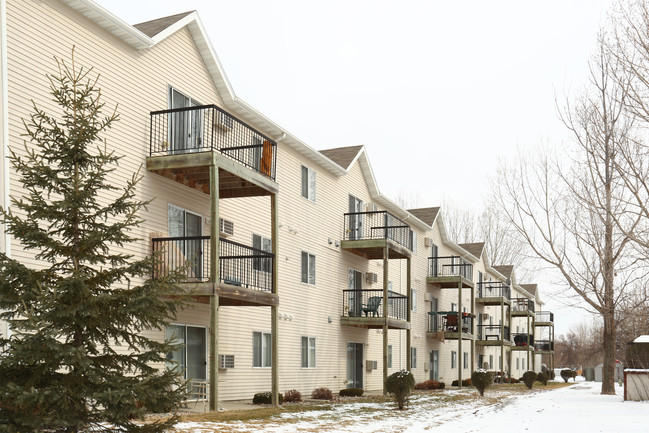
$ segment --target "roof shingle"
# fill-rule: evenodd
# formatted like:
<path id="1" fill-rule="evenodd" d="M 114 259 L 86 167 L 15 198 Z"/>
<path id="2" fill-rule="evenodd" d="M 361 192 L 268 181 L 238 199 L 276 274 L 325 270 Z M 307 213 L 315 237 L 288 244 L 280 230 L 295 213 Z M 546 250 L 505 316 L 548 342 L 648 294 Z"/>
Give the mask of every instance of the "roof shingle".
<path id="1" fill-rule="evenodd" d="M 433 225 L 441 207 L 432 207 L 430 208 L 409 209 L 408 212 L 415 216 L 415 217 L 419 219 L 430 226 Z"/>
<path id="2" fill-rule="evenodd" d="M 481 243 L 473 243 L 459 244 L 460 247 L 464 249 L 477 258 L 480 258 L 484 249 L 485 243 L 483 242 L 479 242 Z"/>
<path id="3" fill-rule="evenodd" d="M 150 37 L 152 37 L 158 34 L 181 19 L 188 15 L 194 11 L 186 12 L 157 19 L 137 24 L 133 26 L 143 33 Z"/>

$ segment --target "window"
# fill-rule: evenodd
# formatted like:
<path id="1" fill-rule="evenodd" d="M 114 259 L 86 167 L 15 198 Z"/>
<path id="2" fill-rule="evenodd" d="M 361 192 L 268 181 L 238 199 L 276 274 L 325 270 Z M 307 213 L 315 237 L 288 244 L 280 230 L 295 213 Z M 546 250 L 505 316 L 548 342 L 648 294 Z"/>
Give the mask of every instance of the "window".
<path id="1" fill-rule="evenodd" d="M 493 355 L 489 355 L 489 370 L 493 370 Z"/>
<path id="2" fill-rule="evenodd" d="M 312 285 L 316 285 L 316 270 L 315 255 L 302 251 L 301 256 L 301 281 L 308 284 Z"/>
<path id="3" fill-rule="evenodd" d="M 388 368 L 392 368 L 392 345 L 388 345 L 387 360 L 387 366 Z"/>
<path id="4" fill-rule="evenodd" d="M 302 165 L 302 170 L 301 191 L 302 197 L 306 198 L 311 201 L 316 202 L 316 172 L 313 170 Z"/>
<path id="5" fill-rule="evenodd" d="M 451 311 L 459 311 L 457 310 L 458 308 L 458 307 L 456 303 L 451 303 Z"/>
<path id="6" fill-rule="evenodd" d="M 265 237 L 261 235 L 253 234 L 252 237 L 252 244 L 253 248 L 266 252 L 271 253 L 272 251 L 272 246 L 271 239 Z M 272 271 L 271 266 L 271 262 L 270 258 L 255 258 L 253 261 L 253 269 L 257 271 L 267 272 L 268 273 Z"/>
<path id="7" fill-rule="evenodd" d="M 165 330 L 165 339 L 179 345 L 177 349 L 167 354 L 167 362 L 166 364 L 168 369 L 176 369 L 182 374 L 185 379 L 206 380 L 207 359 L 206 350 L 207 349 L 206 328 L 183 325 L 168 325 Z"/>
<path id="8" fill-rule="evenodd" d="M 519 370 L 520 368 L 520 360 L 518 357 L 516 360 L 516 369 Z"/>
<path id="9" fill-rule="evenodd" d="M 302 368 L 316 368 L 316 342 L 315 337 L 301 337 L 302 363 Z"/>
<path id="10" fill-rule="evenodd" d="M 456 351 L 452 351 L 451 354 L 451 368 L 453 369 L 457 368 L 457 353 Z"/>
<path id="11" fill-rule="evenodd" d="M 525 371 L 526 366 L 525 368 L 525 361 L 524 357 L 521 361 L 523 371 L 524 369 Z"/>
<path id="12" fill-rule="evenodd" d="M 411 290 L 411 310 L 414 312 L 418 311 L 417 310 L 417 294 L 416 290 L 412 289 Z"/>
<path id="13" fill-rule="evenodd" d="M 469 357 L 467 352 L 464 352 L 463 355 L 463 369 L 468 369 L 469 367 Z"/>
<path id="14" fill-rule="evenodd" d="M 417 234 L 415 231 L 411 231 L 411 235 L 412 251 L 415 254 L 417 254 Z"/>
<path id="15" fill-rule="evenodd" d="M 411 347 L 411 368 L 417 368 L 417 348 L 415 347 Z"/>
<path id="16" fill-rule="evenodd" d="M 271 333 L 253 332 L 253 367 L 271 367 Z"/>
<path id="17" fill-rule="evenodd" d="M 433 278 L 434 277 L 440 276 L 440 272 L 440 267 L 437 260 L 439 251 L 438 250 L 438 246 L 434 244 L 433 244 L 431 248 L 431 256 L 434 260 L 431 260 L 431 265 L 430 274 Z"/>

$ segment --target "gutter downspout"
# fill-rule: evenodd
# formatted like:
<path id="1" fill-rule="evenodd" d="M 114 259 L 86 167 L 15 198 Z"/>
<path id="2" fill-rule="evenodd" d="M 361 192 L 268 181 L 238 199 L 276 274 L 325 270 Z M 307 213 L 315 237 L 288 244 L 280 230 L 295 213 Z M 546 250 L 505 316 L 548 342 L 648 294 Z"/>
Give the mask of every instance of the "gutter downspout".
<path id="1" fill-rule="evenodd" d="M 10 199 L 10 191 L 9 162 L 8 157 L 9 153 L 8 112 L 7 44 L 6 17 L 6 0 L 0 0 L 0 143 L 0 162 L 2 170 L 2 179 L 0 179 L 0 205 L 5 209 L 9 209 Z M 11 247 L 10 236 L 6 231 L 4 225 L 0 225 L 0 251 L 4 248 L 4 253 L 11 258 Z"/>

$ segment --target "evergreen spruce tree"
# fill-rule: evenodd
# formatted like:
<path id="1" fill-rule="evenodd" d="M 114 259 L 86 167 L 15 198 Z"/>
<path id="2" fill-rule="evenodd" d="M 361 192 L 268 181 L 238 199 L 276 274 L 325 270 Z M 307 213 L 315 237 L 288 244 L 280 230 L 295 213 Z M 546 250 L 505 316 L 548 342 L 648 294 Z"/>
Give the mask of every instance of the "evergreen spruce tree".
<path id="1" fill-rule="evenodd" d="M 170 412 L 183 397 L 183 382 L 174 371 L 164 369 L 165 356 L 174 346 L 144 336 L 148 329 L 162 329 L 180 306 L 179 301 L 160 295 L 172 293 L 176 290 L 174 278 L 155 280 L 149 278 L 156 260 L 151 256 L 140 261 L 123 252 L 124 245 L 139 241 L 130 233 L 141 221 L 136 214 L 147 204 L 135 198 L 136 174 L 120 189 L 108 179 L 120 158 L 100 144 L 101 136 L 118 118 L 116 111 L 107 116 L 102 114 L 103 103 L 93 70 L 75 67 L 73 48 L 71 65 L 58 60 L 59 75 L 49 76 L 51 93 L 62 111 L 57 115 L 49 115 L 34 104 L 33 114 L 24 122 L 31 146 L 25 144 L 25 154 L 12 153 L 10 160 L 27 192 L 22 198 L 12 197 L 12 211 L 1 210 L 0 219 L 6 222 L 9 233 L 44 265 L 33 269 L 0 253 L 0 317 L 8 321 L 12 330 L 12 337 L 0 339 L 0 431 L 30 432 L 127 431 L 155 432 L 167 430 L 177 419 L 144 424 L 135 422 L 147 412 Z"/>

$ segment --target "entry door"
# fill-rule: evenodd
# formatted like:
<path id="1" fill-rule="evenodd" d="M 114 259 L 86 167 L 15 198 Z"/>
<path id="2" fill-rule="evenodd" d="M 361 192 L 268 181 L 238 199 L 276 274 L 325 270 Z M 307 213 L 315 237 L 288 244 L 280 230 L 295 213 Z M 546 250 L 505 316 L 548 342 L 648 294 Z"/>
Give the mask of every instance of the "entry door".
<path id="1" fill-rule="evenodd" d="M 171 113 L 169 114 L 169 135 L 172 153 L 181 153 L 197 151 L 202 145 L 203 114 L 201 110 L 189 110 Z M 201 104 L 171 87 L 169 97 L 171 109 L 180 108 L 196 107 Z"/>
<path id="2" fill-rule="evenodd" d="M 363 299 L 362 298 L 362 283 L 363 273 L 359 271 L 349 268 L 348 273 L 348 303 L 349 309 L 348 313 L 350 317 L 361 317 L 361 312 Z"/>
<path id="3" fill-rule="evenodd" d="M 439 380 L 439 351 L 435 350 L 431 350 L 430 353 L 430 361 L 431 365 L 430 372 L 430 379 L 433 380 Z"/>
<path id="4" fill-rule="evenodd" d="M 363 212 L 363 202 L 355 196 L 349 195 L 349 213 L 353 213 L 357 215 L 350 215 L 349 219 L 350 223 L 349 229 L 351 230 L 349 238 L 350 240 L 363 239 L 363 215 L 359 213 Z"/>
<path id="5" fill-rule="evenodd" d="M 363 388 L 363 343 L 347 342 L 347 388 Z"/>
<path id="6" fill-rule="evenodd" d="M 431 305 L 430 310 L 431 314 L 429 314 L 430 318 L 430 332 L 436 332 L 439 330 L 438 321 L 438 315 L 436 314 L 438 310 L 438 299 L 433 297 L 432 299 L 431 297 Z"/>
<path id="7" fill-rule="evenodd" d="M 188 275 L 190 277 L 200 279 L 202 278 L 202 262 L 203 258 L 202 249 L 202 240 L 197 238 L 202 235 L 202 218 L 201 216 L 169 204 L 168 213 L 168 231 L 170 237 L 175 237 L 190 238 L 175 241 L 181 257 L 173 258 L 178 265 L 189 264 Z"/>
<path id="8" fill-rule="evenodd" d="M 167 354 L 167 368 L 174 369 L 178 369 L 185 379 L 190 380 L 204 381 L 207 379 L 206 372 L 207 356 L 206 329 L 201 327 L 188 326 L 184 325 L 171 325 L 166 328 L 165 334 L 165 338 L 180 346 L 176 350 Z"/>

